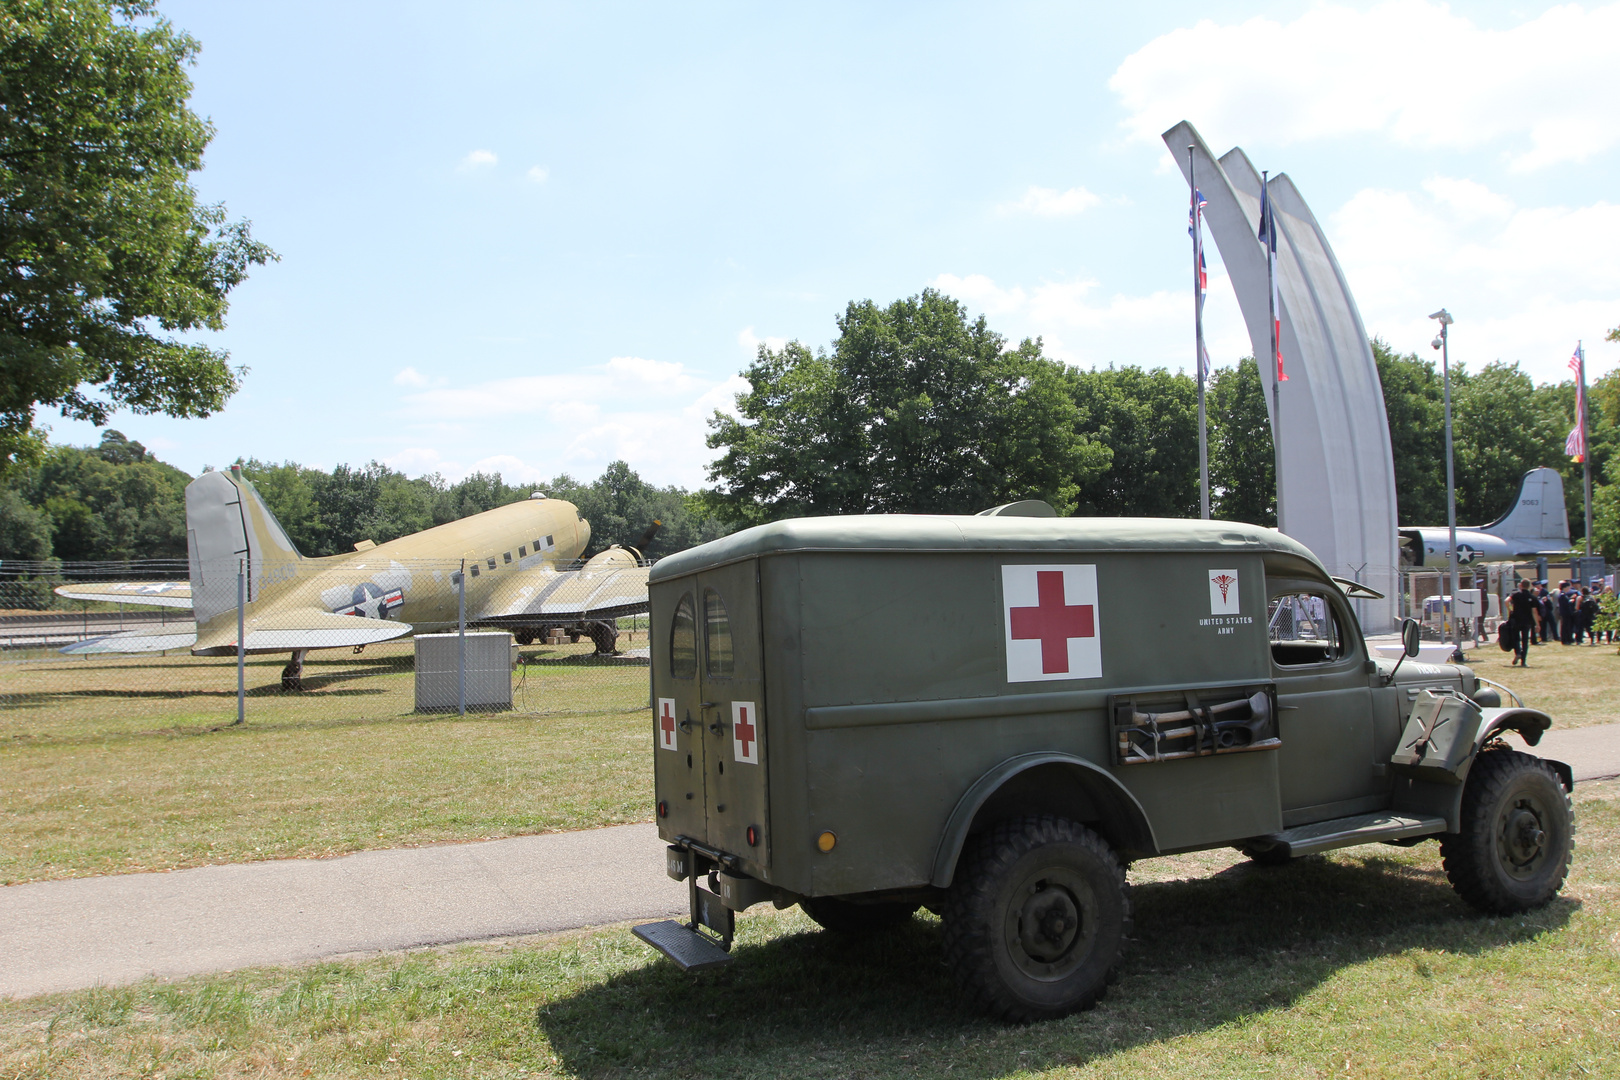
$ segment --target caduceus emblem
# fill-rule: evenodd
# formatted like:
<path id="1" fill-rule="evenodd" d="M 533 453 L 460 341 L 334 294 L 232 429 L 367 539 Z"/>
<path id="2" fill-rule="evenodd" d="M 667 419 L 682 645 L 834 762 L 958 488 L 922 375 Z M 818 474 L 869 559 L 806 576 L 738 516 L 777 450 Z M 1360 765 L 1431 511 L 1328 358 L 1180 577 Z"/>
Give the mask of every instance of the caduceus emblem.
<path id="1" fill-rule="evenodd" d="M 1230 587 L 1237 582 L 1237 577 L 1225 573 L 1216 575 L 1211 578 L 1212 582 L 1219 587 L 1223 604 L 1228 601 L 1228 595 Z"/>

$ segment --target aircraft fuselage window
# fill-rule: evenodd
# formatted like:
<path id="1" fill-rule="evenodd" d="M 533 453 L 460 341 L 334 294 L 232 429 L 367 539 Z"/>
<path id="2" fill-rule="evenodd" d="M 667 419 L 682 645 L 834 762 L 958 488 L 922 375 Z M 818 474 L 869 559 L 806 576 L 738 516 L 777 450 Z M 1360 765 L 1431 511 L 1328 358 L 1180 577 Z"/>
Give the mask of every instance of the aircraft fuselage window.
<path id="1" fill-rule="evenodd" d="M 734 657 L 732 636 L 727 612 L 721 596 L 714 589 L 706 589 L 704 594 L 705 622 L 704 626 L 705 660 L 706 674 L 711 677 L 730 677 L 734 672 Z"/>
<path id="2" fill-rule="evenodd" d="M 477 577 L 481 573 L 476 563 L 470 566 L 470 572 L 472 577 Z"/>
<path id="3" fill-rule="evenodd" d="M 1272 654 L 1276 664 L 1287 666 L 1327 663 L 1341 658 L 1346 654 L 1340 629 L 1327 595 L 1311 592 L 1291 592 L 1272 598 L 1268 605 L 1268 628 Z"/>
<path id="4" fill-rule="evenodd" d="M 545 545 L 549 550 L 553 545 L 553 536 L 548 534 L 545 538 Z"/>
<path id="5" fill-rule="evenodd" d="M 520 558 L 526 557 L 527 553 L 526 546 L 520 545 L 518 550 L 518 554 Z"/>
<path id="6" fill-rule="evenodd" d="M 491 557 L 487 560 L 488 569 L 493 571 L 497 568 L 497 564 L 495 558 Z"/>
<path id="7" fill-rule="evenodd" d="M 510 564 L 512 561 L 512 555 L 509 551 L 503 553 L 504 564 Z"/>
<path id="8" fill-rule="evenodd" d="M 673 619 L 670 640 L 670 668 L 673 678 L 692 679 L 697 673 L 697 650 L 695 609 L 691 594 L 684 594 L 678 604 Z"/>

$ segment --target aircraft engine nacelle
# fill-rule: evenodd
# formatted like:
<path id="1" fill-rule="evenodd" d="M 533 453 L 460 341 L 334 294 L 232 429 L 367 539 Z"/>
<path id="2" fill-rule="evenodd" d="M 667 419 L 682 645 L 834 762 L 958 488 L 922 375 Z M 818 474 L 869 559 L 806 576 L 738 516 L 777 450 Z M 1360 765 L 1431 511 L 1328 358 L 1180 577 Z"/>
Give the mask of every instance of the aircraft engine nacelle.
<path id="1" fill-rule="evenodd" d="M 584 572 L 589 572 L 613 569 L 631 569 L 640 565 L 639 553 L 632 549 L 614 545 L 586 561 L 583 568 Z"/>
<path id="2" fill-rule="evenodd" d="M 1399 530 L 1399 561 L 1402 566 L 1424 566 L 1424 543 L 1420 532 L 1415 530 Z"/>

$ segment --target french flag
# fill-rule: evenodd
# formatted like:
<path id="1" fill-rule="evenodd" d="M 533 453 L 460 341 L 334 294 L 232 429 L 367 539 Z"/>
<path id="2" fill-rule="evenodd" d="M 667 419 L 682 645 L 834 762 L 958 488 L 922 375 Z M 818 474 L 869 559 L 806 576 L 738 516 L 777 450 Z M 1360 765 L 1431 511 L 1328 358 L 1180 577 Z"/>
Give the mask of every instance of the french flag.
<path id="1" fill-rule="evenodd" d="M 1268 264 L 1268 277 L 1272 323 L 1272 343 L 1275 354 L 1276 374 L 1277 381 L 1288 381 L 1288 377 L 1284 371 L 1281 347 L 1280 322 L 1280 307 L 1278 296 L 1276 269 L 1277 240 L 1273 209 L 1270 204 L 1268 186 L 1263 184 L 1258 238 L 1267 252 Z"/>

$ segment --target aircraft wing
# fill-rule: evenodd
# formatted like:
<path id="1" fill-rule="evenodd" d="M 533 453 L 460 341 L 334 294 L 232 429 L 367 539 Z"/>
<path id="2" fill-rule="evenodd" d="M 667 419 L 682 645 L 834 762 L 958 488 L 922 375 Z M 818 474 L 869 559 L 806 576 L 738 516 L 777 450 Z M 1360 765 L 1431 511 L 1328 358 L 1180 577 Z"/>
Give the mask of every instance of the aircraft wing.
<path id="1" fill-rule="evenodd" d="M 388 640 L 411 633 L 413 628 L 409 623 L 336 614 L 314 607 L 277 610 L 265 616 L 250 618 L 247 624 L 244 645 L 247 652 L 270 652 L 360 646 Z M 236 629 L 234 617 L 223 617 L 210 624 L 196 651 L 204 655 L 225 655 L 235 653 Z"/>
<path id="2" fill-rule="evenodd" d="M 191 587 L 189 581 L 165 581 L 161 582 L 115 582 L 74 584 L 57 587 L 54 592 L 58 595 L 68 598 L 137 605 L 184 608 L 192 608 Z"/>
<path id="3" fill-rule="evenodd" d="M 500 592 L 476 614 L 469 612 L 469 621 L 488 622 L 531 622 L 542 619 L 609 619 L 647 611 L 649 607 L 648 582 L 650 566 L 615 566 L 557 571 L 544 566 L 526 572 L 517 587 Z"/>
<path id="4" fill-rule="evenodd" d="M 84 640 L 62 648 L 60 652 L 71 655 L 138 653 L 162 651 L 170 649 L 189 649 L 197 640 L 196 625 L 192 622 L 177 622 L 158 627 L 134 630 Z"/>

